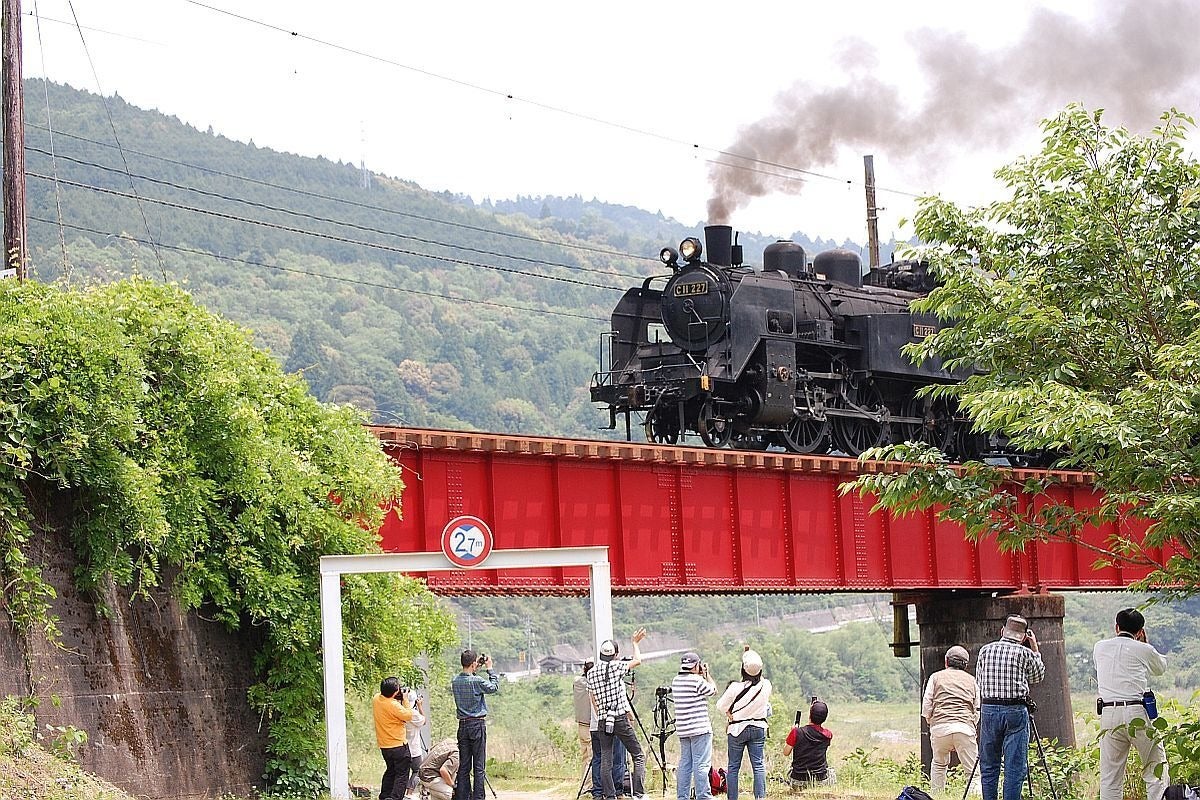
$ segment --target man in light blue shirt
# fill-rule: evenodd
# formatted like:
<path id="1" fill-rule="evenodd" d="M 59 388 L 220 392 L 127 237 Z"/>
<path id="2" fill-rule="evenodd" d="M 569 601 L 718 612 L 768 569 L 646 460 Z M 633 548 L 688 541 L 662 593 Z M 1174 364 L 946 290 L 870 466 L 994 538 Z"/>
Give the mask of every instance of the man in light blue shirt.
<path id="1" fill-rule="evenodd" d="M 488 713 L 485 695 L 498 692 L 498 679 L 490 656 L 484 656 L 482 661 L 475 651 L 468 649 L 461 653 L 460 660 L 463 670 L 452 680 L 451 687 L 455 702 L 458 725 L 457 735 L 460 758 L 454 796 L 454 800 L 484 800 L 486 788 L 486 717 Z M 481 665 L 488 675 L 486 679 L 476 674 Z"/>

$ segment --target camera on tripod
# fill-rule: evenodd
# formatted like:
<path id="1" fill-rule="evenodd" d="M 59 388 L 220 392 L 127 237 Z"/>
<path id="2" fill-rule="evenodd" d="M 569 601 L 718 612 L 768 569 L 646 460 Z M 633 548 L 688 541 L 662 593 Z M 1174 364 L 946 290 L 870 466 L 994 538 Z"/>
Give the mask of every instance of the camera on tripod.
<path id="1" fill-rule="evenodd" d="M 672 695 L 672 688 L 669 686 L 660 686 L 655 689 L 655 698 L 661 701 Z"/>

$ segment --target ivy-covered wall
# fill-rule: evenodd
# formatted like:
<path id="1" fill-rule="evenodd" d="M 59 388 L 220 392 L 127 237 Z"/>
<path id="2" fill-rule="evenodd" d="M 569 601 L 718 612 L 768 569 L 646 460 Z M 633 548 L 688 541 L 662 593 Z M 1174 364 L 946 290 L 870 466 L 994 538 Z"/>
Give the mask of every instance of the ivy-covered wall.
<path id="1" fill-rule="evenodd" d="M 0 695 L 24 696 L 32 687 L 39 727 L 72 725 L 88 733 L 88 743 L 77 751 L 82 766 L 137 796 L 147 798 L 209 798 L 229 793 L 249 797 L 252 787 L 263 785 L 267 738 L 247 700 L 247 688 L 255 682 L 250 656 L 260 647 L 253 629 L 231 633 L 199 612 L 185 612 L 167 590 L 154 590 L 148 599 L 131 599 L 128 591 L 108 588 L 95 597 L 76 590 L 71 574 L 78 566 L 67 532 L 73 513 L 71 494 L 34 487 L 29 508 L 34 511 L 35 556 L 42 565 L 42 575 L 58 594 L 51 604 L 63 637 L 57 646 L 43 637 L 17 637 L 0 613 Z M 107 619 L 97 614 L 96 598 L 112 610 Z"/>

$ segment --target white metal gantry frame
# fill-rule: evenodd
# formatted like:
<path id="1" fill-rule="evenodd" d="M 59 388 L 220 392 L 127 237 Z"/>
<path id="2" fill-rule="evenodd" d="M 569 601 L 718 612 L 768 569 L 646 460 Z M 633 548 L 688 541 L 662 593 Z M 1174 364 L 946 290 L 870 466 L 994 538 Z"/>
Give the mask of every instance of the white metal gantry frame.
<path id="1" fill-rule="evenodd" d="M 340 582 L 342 574 L 398 572 L 402 573 L 456 570 L 463 568 L 454 564 L 441 552 L 324 556 L 320 558 L 322 634 L 325 712 L 326 716 L 328 776 L 331 800 L 350 800 L 346 728 L 345 684 Z M 509 570 L 532 568 L 584 566 L 590 567 L 590 593 L 593 643 L 596 653 L 602 640 L 612 638 L 611 574 L 607 547 L 576 547 L 572 548 L 493 550 L 480 568 Z"/>

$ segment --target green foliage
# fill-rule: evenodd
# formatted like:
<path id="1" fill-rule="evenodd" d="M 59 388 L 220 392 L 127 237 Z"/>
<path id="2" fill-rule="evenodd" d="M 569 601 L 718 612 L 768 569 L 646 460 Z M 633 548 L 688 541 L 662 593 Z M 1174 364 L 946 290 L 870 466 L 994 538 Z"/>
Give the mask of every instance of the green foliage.
<path id="1" fill-rule="evenodd" d="M 909 785 L 928 788 L 928 781 L 923 775 L 919 756 L 915 753 L 910 753 L 901 761 L 885 756 L 880 756 L 875 748 L 870 749 L 859 747 L 843 758 L 842 767 L 837 773 L 838 784 L 863 785 L 876 785 L 881 782 L 900 787 Z"/>
<path id="2" fill-rule="evenodd" d="M 877 493 L 881 504 L 898 512 L 944 505 L 941 517 L 963 523 L 971 537 L 995 536 L 1002 547 L 1017 548 L 1029 541 L 1078 540 L 1089 526 L 1106 525 L 1113 532 L 1106 541 L 1084 541 L 1104 561 L 1154 567 L 1150 584 L 1186 594 L 1200 587 L 1200 562 L 1174 554 L 1173 546 L 1196 553 L 1200 526 L 1200 384 L 1195 377 L 1200 358 L 1200 166 L 1183 148 L 1193 120 L 1172 109 L 1149 136 L 1104 126 L 1100 115 L 1073 105 L 1046 124 L 1043 150 L 997 172 L 1011 196 L 979 209 L 964 210 L 939 198 L 924 198 L 916 217 L 917 234 L 929 245 L 921 249 L 944 284 L 913 306 L 955 323 L 909 349 L 918 360 L 940 356 L 947 365 L 980 369 L 961 385 L 940 387 L 933 393 L 952 396 L 973 419 L 976 430 L 1004 434 L 1018 447 L 1059 451 L 1062 465 L 1090 470 L 1103 497 L 1096 508 L 1073 510 L 1054 501 L 1054 477 L 1027 481 L 1023 488 L 1038 499 L 1027 504 L 1002 488 L 1008 478 L 996 467 L 980 463 L 954 468 L 928 447 L 901 445 L 863 455 L 913 462 L 910 472 L 866 476 L 852 484 L 857 491 Z"/>
<path id="3" fill-rule="evenodd" d="M 1042 740 L 1040 751 L 1037 742 L 1031 742 L 1028 755 L 1028 762 L 1034 785 L 1034 797 L 1056 797 L 1060 800 L 1087 800 L 1092 796 L 1090 784 L 1083 778 L 1095 774 L 1099 763 L 1099 751 L 1095 746 L 1074 748 L 1062 746 L 1055 740 Z M 1054 792 L 1049 791 L 1052 783 Z"/>
<path id="4" fill-rule="evenodd" d="M 230 628 L 255 633 L 258 681 L 249 700 L 269 725 L 269 779 L 282 789 L 309 793 L 321 785 L 324 759 L 317 560 L 324 554 L 372 552 L 384 505 L 402 490 L 400 476 L 351 409 L 322 406 L 307 394 L 305 385 L 251 345 L 244 331 L 197 306 L 182 290 L 135 279 L 87 290 L 69 291 L 31 282 L 0 282 L 0 441 L 4 441 L 0 473 L 0 547 L 3 551 L 4 610 L 24 632 L 54 632 L 47 613 L 50 590 L 27 555 L 30 514 L 27 495 L 55 491 L 71 498 L 77 508 L 70 537 L 78 556 L 77 584 L 85 590 L 114 583 L 142 596 L 167 581 L 186 608 L 201 608 Z M 384 672 L 416 675 L 412 659 L 421 652 L 438 652 L 453 636 L 453 622 L 417 582 L 393 576 L 352 576 L 343 582 L 347 682 L 367 692 Z"/>

